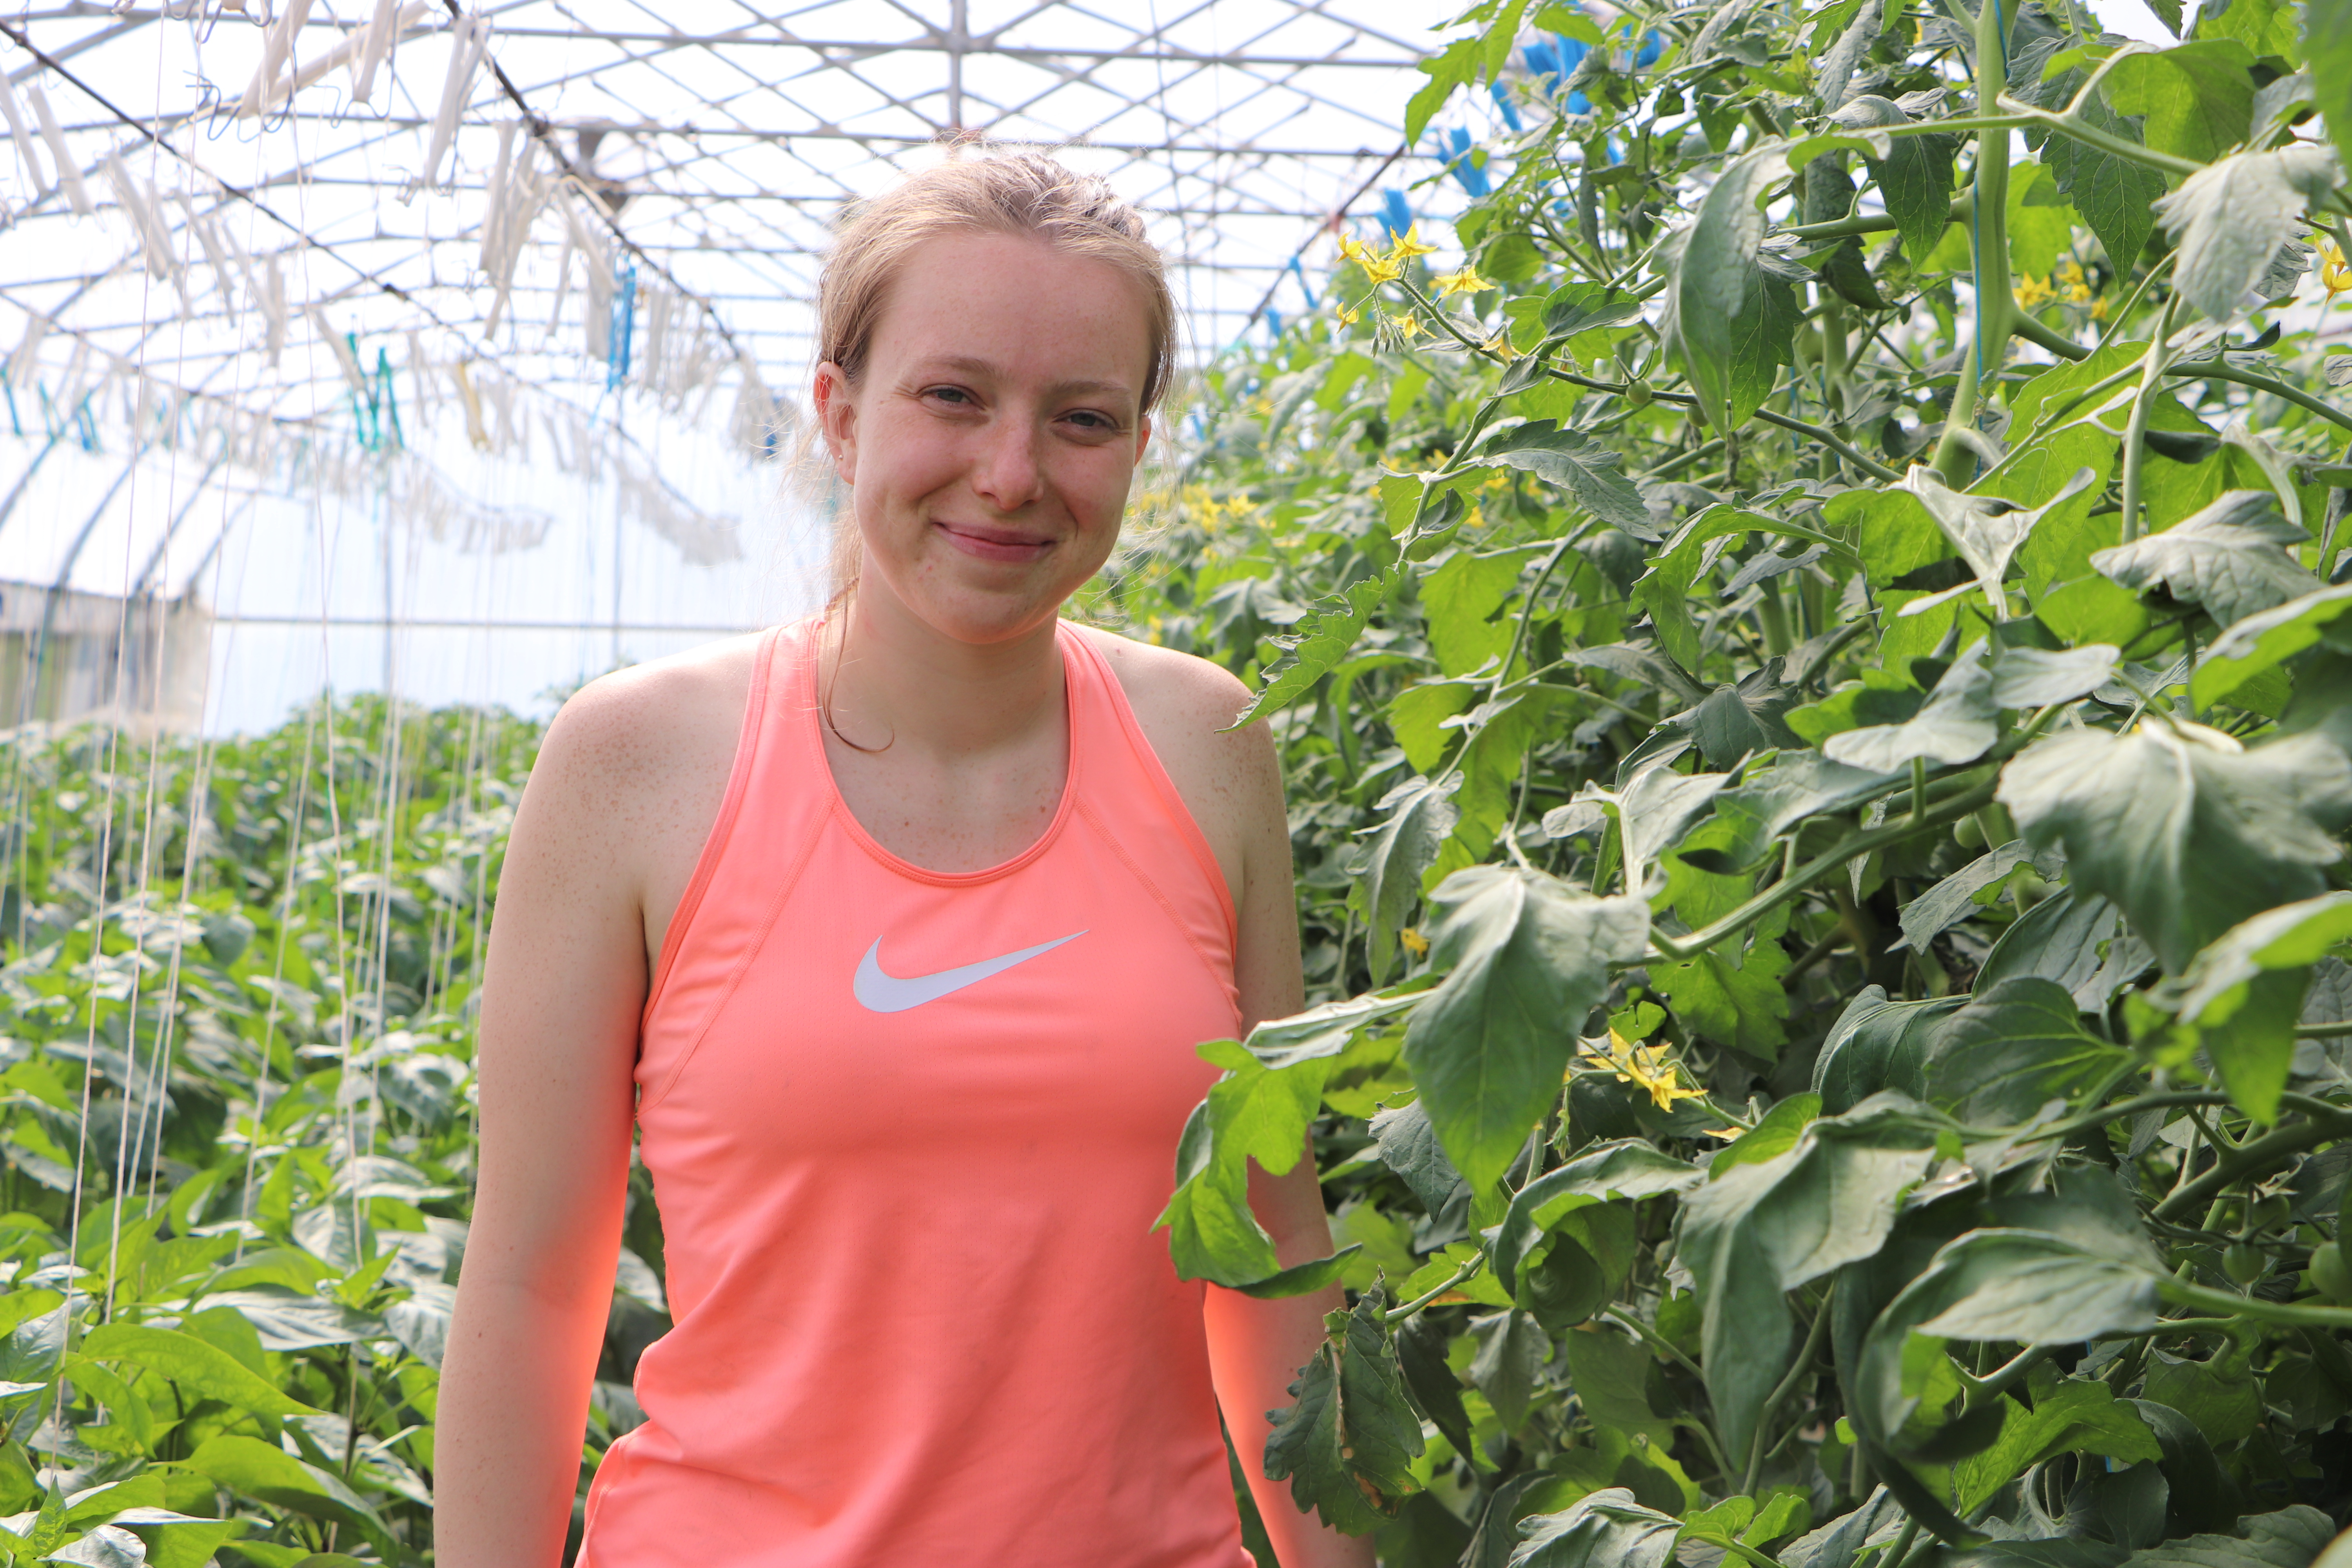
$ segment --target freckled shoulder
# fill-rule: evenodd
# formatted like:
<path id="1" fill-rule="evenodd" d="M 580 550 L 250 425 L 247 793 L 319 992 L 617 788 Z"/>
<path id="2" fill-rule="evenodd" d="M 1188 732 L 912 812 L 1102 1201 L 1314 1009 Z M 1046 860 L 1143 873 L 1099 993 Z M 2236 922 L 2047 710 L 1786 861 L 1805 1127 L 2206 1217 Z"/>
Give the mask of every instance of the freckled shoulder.
<path id="1" fill-rule="evenodd" d="M 761 637 L 755 635 L 730 639 L 610 673 L 588 683 L 565 702 L 548 730 L 525 796 L 523 815 L 535 815 L 576 853 L 604 860 L 608 875 L 640 890 L 649 913 L 681 892 L 716 816 L 732 765 Z"/>
<path id="2" fill-rule="evenodd" d="M 1148 740 L 1238 889 L 1247 847 L 1272 830 L 1284 837 L 1279 768 L 1271 739 L 1262 724 L 1234 731 L 1226 729 L 1252 700 L 1248 688 L 1223 668 L 1203 658 L 1139 642 L 1097 627 L 1078 629 L 1110 664 Z"/>

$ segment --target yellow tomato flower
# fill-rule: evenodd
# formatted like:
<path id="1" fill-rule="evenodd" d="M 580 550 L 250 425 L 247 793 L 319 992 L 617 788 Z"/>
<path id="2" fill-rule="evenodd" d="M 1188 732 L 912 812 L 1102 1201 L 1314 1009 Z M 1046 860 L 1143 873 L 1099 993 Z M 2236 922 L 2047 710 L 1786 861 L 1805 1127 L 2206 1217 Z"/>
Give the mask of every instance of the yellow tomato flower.
<path id="1" fill-rule="evenodd" d="M 1609 1048 L 1606 1053 L 1587 1049 L 1582 1058 L 1593 1069 L 1612 1072 L 1619 1082 L 1631 1082 L 1649 1093 L 1657 1110 L 1670 1110 L 1676 1100 L 1706 1098 L 1705 1091 L 1682 1084 L 1676 1065 L 1667 1058 L 1665 1047 L 1643 1046 L 1628 1041 L 1612 1027 L 1608 1035 Z"/>
<path id="2" fill-rule="evenodd" d="M 1406 313 L 1391 319 L 1395 330 L 1401 337 L 1407 341 L 1416 339 L 1423 330 L 1423 324 L 1415 314 Z"/>
<path id="3" fill-rule="evenodd" d="M 2336 294 L 2352 289 L 2352 266 L 2348 266 L 2342 249 L 2333 241 L 2323 242 L 2320 248 L 2321 278 L 2328 297 L 2327 301 L 2331 306 Z"/>
<path id="4" fill-rule="evenodd" d="M 1334 309 L 1337 319 L 1342 326 L 1353 326 L 1360 320 L 1361 312 L 1360 309 L 1335 302 Z"/>
<path id="5" fill-rule="evenodd" d="M 1466 264 L 1460 271 L 1440 276 L 1434 279 L 1441 300 L 1458 294 L 1475 294 L 1496 286 L 1480 277 L 1472 265 Z"/>
<path id="6" fill-rule="evenodd" d="M 1339 253 L 1344 259 L 1360 262 L 1372 253 L 1351 235 L 1342 234 L 1339 239 Z"/>
<path id="7" fill-rule="evenodd" d="M 1403 236 L 1396 237 L 1389 254 L 1389 258 L 1401 265 L 1412 258 L 1434 253 L 1437 247 L 1418 241 L 1417 224 L 1411 226 Z"/>
<path id="8" fill-rule="evenodd" d="M 1402 266 L 1391 257 L 1374 257 L 1366 251 L 1358 259 L 1367 277 L 1375 287 L 1396 280 L 1402 274 Z"/>
<path id="9" fill-rule="evenodd" d="M 2057 296 L 2046 280 L 2029 278 L 2021 279 L 2016 287 L 2016 296 L 2019 305 L 2027 310 L 2033 310 L 2054 300 Z"/>
<path id="10" fill-rule="evenodd" d="M 1482 342 L 1482 348 L 1508 363 L 1520 357 L 1520 353 L 1510 342 L 1506 331 L 1500 329 Z"/>
<path id="11" fill-rule="evenodd" d="M 2094 300 L 2091 310 L 2092 318 L 2095 321 L 2104 321 L 2107 319 L 2109 312 L 2108 301 L 2104 298 Z"/>
<path id="12" fill-rule="evenodd" d="M 1400 942 L 1413 958 L 1418 959 L 1426 955 L 1430 946 L 1428 940 L 1415 928 L 1404 928 L 1399 931 Z"/>

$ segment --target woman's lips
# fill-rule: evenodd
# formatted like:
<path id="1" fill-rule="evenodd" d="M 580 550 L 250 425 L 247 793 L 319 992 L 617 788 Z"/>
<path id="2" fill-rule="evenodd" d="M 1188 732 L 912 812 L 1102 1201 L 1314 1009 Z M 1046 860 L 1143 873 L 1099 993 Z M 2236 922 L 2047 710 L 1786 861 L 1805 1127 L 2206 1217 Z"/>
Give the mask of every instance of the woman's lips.
<path id="1" fill-rule="evenodd" d="M 958 550 L 982 560 L 1020 563 L 1036 561 L 1052 548 L 1054 541 L 1024 532 L 976 524 L 937 521 L 932 525 L 942 532 Z"/>

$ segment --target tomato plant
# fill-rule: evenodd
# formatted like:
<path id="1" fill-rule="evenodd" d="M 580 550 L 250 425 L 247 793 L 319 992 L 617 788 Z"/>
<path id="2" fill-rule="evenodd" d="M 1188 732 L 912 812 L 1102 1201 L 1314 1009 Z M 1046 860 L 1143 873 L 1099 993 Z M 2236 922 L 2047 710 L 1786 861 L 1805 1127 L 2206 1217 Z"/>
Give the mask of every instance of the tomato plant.
<path id="1" fill-rule="evenodd" d="M 1348 238 L 1320 310 L 1212 367 L 1202 434 L 1160 496 L 1161 536 L 1101 585 L 1098 613 L 1249 676 L 1286 763 L 1314 1008 L 1257 1028 L 1194 1119 L 1164 1225 L 1183 1273 L 1275 1293 L 1339 1275 L 1354 1294 L 1276 1423 L 1267 1461 L 1298 1502 L 1405 1564 L 1919 1564 L 2308 1563 L 2343 1522 L 2352 1375 L 2341 1224 L 2352 1157 L 2352 896 L 2342 837 L 2352 817 L 2352 564 L 2340 331 L 2347 187 L 2330 129 L 2352 123 L 2352 7 L 2216 0 L 2160 48 L 2107 37 L 2076 6 L 1864 0 L 1582 12 L 1491 0 L 1460 17 L 1405 115 L 1414 142 L 1486 88 L 1502 119 L 1483 144 L 1454 135 L 1463 265 L 1434 271 L 1418 230 Z M 1284 1276 L 1240 1198 L 1251 1152 L 1292 1148 L 1311 1127 L 1339 1250 Z"/>

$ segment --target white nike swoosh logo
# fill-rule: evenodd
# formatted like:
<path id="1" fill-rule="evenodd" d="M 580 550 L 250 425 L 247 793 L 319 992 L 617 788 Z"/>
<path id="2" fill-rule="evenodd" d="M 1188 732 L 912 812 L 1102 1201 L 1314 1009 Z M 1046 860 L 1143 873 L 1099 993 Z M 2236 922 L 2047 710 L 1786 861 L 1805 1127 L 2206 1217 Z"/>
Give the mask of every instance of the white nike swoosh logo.
<path id="1" fill-rule="evenodd" d="M 867 1010 L 881 1013 L 896 1013 L 919 1006 L 995 975 L 1087 933 L 1083 930 L 1069 935 L 980 962 L 924 975 L 902 978 L 887 974 L 881 967 L 878 954 L 882 938 L 877 937 L 860 963 L 855 973 L 853 990 L 856 1001 Z"/>

